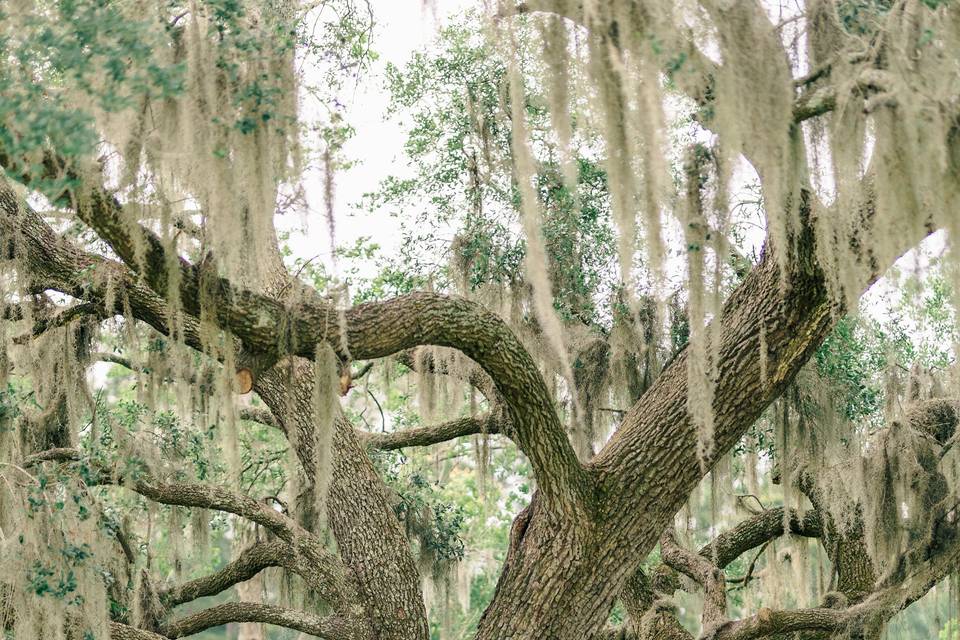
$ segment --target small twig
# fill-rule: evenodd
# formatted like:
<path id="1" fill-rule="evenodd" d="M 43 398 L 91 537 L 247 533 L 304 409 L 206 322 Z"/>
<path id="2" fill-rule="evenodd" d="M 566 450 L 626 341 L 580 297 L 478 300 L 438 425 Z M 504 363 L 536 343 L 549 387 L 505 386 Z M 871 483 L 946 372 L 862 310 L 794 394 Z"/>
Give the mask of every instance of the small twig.
<path id="1" fill-rule="evenodd" d="M 176 16 L 170 21 L 169 26 L 171 28 L 175 26 L 179 21 L 190 13 L 190 10 L 185 10 Z"/>
<path id="2" fill-rule="evenodd" d="M 734 497 L 736 497 L 737 501 L 743 505 L 745 509 L 755 514 L 757 513 L 748 508 L 744 503 L 747 498 L 753 498 L 757 503 L 762 511 L 766 511 L 767 510 L 765 506 L 762 502 L 756 495 L 752 494 L 738 494 Z"/>
<path id="3" fill-rule="evenodd" d="M 354 373 L 351 373 L 351 380 L 355 381 L 361 378 L 369 373 L 372 369 L 374 365 L 374 361 L 369 361 L 363 366 Z"/>
<path id="4" fill-rule="evenodd" d="M 386 433 L 385 416 L 382 408 L 379 402 L 375 396 L 370 389 L 366 387 L 367 392 L 373 400 L 377 407 L 381 416 L 382 426 L 382 433 Z"/>
<path id="5" fill-rule="evenodd" d="M 754 576 L 754 569 L 759 559 L 771 541 L 766 541 L 761 547 L 748 566 L 746 573 L 742 578 L 731 578 L 727 580 L 729 582 L 740 583 L 740 587 L 734 587 L 729 590 L 740 588 L 745 588 Z"/>

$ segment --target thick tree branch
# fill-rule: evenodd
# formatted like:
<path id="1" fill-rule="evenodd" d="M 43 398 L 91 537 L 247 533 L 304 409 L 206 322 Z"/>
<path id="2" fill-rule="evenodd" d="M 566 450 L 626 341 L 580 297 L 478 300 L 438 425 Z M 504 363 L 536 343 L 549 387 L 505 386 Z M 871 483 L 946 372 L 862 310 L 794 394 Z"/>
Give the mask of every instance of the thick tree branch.
<path id="1" fill-rule="evenodd" d="M 209 288 L 213 315 L 222 328 L 233 333 L 250 353 L 280 358 L 278 327 L 285 327 L 289 353 L 313 359 L 316 345 L 323 340 L 341 352 L 344 344 L 352 357 L 359 360 L 385 357 L 423 344 L 456 348 L 479 364 L 494 381 L 508 408 L 512 426 L 511 435 L 530 460 L 546 505 L 556 503 L 587 505 L 590 500 L 589 480 L 576 456 L 557 415 L 551 397 L 534 361 L 503 320 L 477 304 L 461 298 L 428 293 L 411 294 L 387 302 L 362 304 L 347 311 L 345 324 L 334 306 L 309 299 L 291 310 L 279 301 L 245 290 L 235 289 L 226 279 L 214 278 Z M 95 283 L 79 280 L 75 269 L 108 265 L 108 261 L 89 256 L 55 234 L 13 191 L 0 185 L 1 224 L 7 238 L 22 239 L 21 247 L 46 287 L 63 291 L 80 299 L 105 298 Z M 128 276 L 123 279 L 134 315 L 168 335 L 167 305 Z M 91 218 L 91 223 L 107 234 L 117 234 L 118 254 L 134 252 L 137 245 L 127 234 L 127 225 L 109 203 L 103 203 L 105 219 Z M 184 293 L 182 303 L 189 313 L 200 309 Z M 164 250 L 161 244 L 150 243 L 151 253 Z M 191 277 L 185 272 L 179 279 L 185 287 Z M 158 263 L 166 270 L 166 257 Z M 200 348 L 198 332 L 193 337 Z"/>
<path id="2" fill-rule="evenodd" d="M 804 631 L 842 631 L 856 618 L 848 612 L 825 608 L 778 611 L 765 608 L 753 616 L 724 624 L 709 635 L 704 635 L 701 640 L 754 640 L 782 634 L 788 634 Z"/>
<path id="3" fill-rule="evenodd" d="M 234 602 L 212 607 L 165 625 L 162 629 L 163 635 L 169 638 L 179 638 L 199 633 L 204 630 L 234 622 L 261 623 L 275 625 L 299 631 L 326 640 L 367 640 L 368 637 L 363 627 L 354 618 L 338 615 L 322 617 L 302 611 L 273 605 L 247 602 Z"/>
<path id="4" fill-rule="evenodd" d="M 116 622 L 111 622 L 110 626 L 111 640 L 169 640 L 168 637 L 153 632 Z"/>
<path id="5" fill-rule="evenodd" d="M 712 542 L 700 549 L 699 554 L 709 559 L 719 567 L 724 568 L 744 553 L 782 535 L 784 531 L 784 511 L 782 506 L 766 510 L 739 523 L 731 529 L 718 535 Z M 822 533 L 820 517 L 816 511 L 810 510 L 800 513 L 795 510 L 790 510 L 790 533 L 806 537 L 820 537 Z"/>
<path id="6" fill-rule="evenodd" d="M 803 234 L 796 238 L 788 270 L 783 272 L 769 251 L 725 303 L 718 319 L 717 374 L 713 397 L 713 454 L 706 467 L 729 449 L 774 398 L 778 397 L 830 331 L 838 314 L 817 264 L 808 200 L 800 208 L 806 224 Z M 641 539 L 647 541 L 636 552 L 642 558 L 703 474 L 697 446 L 698 431 L 688 411 L 688 350 L 684 350 L 629 412 L 619 430 L 591 463 L 607 492 L 605 515 L 612 529 L 623 532 L 622 543 L 629 549 Z M 882 256 L 863 252 L 860 286 L 865 288 L 889 266 L 894 259 L 933 230 L 928 224 L 911 234 L 898 234 L 893 248 Z M 863 239 L 872 234 L 872 200 L 863 203 L 862 220 L 854 246 L 872 246 Z M 766 376 L 761 373 L 761 362 L 766 358 Z M 649 491 L 636 491 L 637 486 L 648 487 Z M 646 514 L 642 519 L 627 514 Z M 762 343 L 767 354 L 760 354 Z"/>
<path id="7" fill-rule="evenodd" d="M 428 446 L 466 436 L 483 433 L 496 434 L 501 432 L 501 419 L 491 414 L 481 416 L 461 418 L 435 425 L 408 429 L 387 433 L 359 432 L 363 444 L 372 449 L 389 450 L 394 450 L 407 447 Z"/>
<path id="8" fill-rule="evenodd" d="M 4 243 L 5 258 L 18 260 L 18 265 L 26 270 L 22 275 L 32 290 L 55 290 L 83 301 L 100 304 L 109 314 L 123 315 L 126 302 L 137 318 L 152 326 L 163 334 L 170 335 L 172 331 L 169 322 L 169 305 L 122 264 L 85 252 L 53 231 L 15 192 L 0 174 L 0 236 Z M 191 347 L 202 349 L 197 320 L 185 315 L 178 319 L 177 335 Z M 104 303 L 113 298 L 113 309 L 107 309 Z M 111 287 L 118 293 L 114 296 L 108 295 Z"/>
<path id="9" fill-rule="evenodd" d="M 283 564 L 282 556 L 290 551 L 289 545 L 279 539 L 263 542 L 258 542 L 243 550 L 238 557 L 216 572 L 211 574 L 162 591 L 159 595 L 162 605 L 171 608 L 204 597 L 215 595 L 241 582 L 249 580 L 268 567 L 279 566 Z"/>

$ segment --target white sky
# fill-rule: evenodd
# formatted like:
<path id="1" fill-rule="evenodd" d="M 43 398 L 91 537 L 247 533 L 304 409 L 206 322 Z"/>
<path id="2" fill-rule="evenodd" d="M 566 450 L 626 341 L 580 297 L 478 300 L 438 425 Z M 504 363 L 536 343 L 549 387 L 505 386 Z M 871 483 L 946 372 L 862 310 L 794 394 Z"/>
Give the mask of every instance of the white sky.
<path id="1" fill-rule="evenodd" d="M 334 204 L 335 238 L 338 247 L 351 246 L 360 237 L 370 237 L 388 254 L 398 249 L 400 220 L 383 213 L 365 214 L 354 207 L 365 193 L 375 190 L 381 181 L 391 175 L 402 175 L 407 172 L 403 150 L 406 134 L 401 122 L 384 120 L 390 96 L 384 82 L 383 71 L 387 63 L 403 66 L 414 52 L 427 46 L 435 36 L 444 19 L 478 3 L 467 0 L 447 0 L 427 9 L 423 0 L 371 0 L 375 23 L 373 49 L 381 56 L 359 82 L 347 87 L 340 99 L 345 104 L 346 120 L 356 128 L 356 135 L 346 143 L 344 151 L 346 158 L 358 164 L 336 175 Z M 308 172 L 305 181 L 309 210 L 305 220 L 291 216 L 277 221 L 278 227 L 290 231 L 306 227 L 305 232 L 292 235 L 290 244 L 296 256 L 306 259 L 318 256 L 330 265 L 329 230 L 326 222 L 322 171 Z"/>

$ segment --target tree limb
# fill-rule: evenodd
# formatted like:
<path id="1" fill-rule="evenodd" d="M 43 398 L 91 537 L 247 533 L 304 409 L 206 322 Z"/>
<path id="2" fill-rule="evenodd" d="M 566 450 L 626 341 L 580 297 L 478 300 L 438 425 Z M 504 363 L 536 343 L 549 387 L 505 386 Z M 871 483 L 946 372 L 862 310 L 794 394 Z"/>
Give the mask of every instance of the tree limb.
<path id="1" fill-rule="evenodd" d="M 39 318 L 35 321 L 30 333 L 14 337 L 14 343 L 23 344 L 34 338 L 38 337 L 53 329 L 65 326 L 80 318 L 91 316 L 101 319 L 107 316 L 101 305 L 89 302 L 83 302 L 67 308 L 53 315 Z"/>
<path id="2" fill-rule="evenodd" d="M 139 629 L 128 625 L 116 622 L 110 622 L 110 626 L 111 640 L 169 640 L 168 637 L 149 631 L 143 629 Z"/>
<path id="3" fill-rule="evenodd" d="M 256 406 L 245 406 L 239 408 L 238 413 L 241 420 L 245 420 L 261 424 L 285 431 L 284 425 L 278 421 L 270 409 L 266 407 Z"/>
<path id="4" fill-rule="evenodd" d="M 393 450 L 416 446 L 428 446 L 466 436 L 482 433 L 495 434 L 500 433 L 501 420 L 491 414 L 487 414 L 482 416 L 461 418 L 435 425 L 408 429 L 387 433 L 359 432 L 363 444 L 372 449 Z"/>
<path id="5" fill-rule="evenodd" d="M 702 625 L 705 630 L 714 628 L 726 619 L 726 598 L 725 577 L 723 571 L 712 562 L 703 556 L 686 549 L 677 542 L 672 527 L 666 530 L 660 539 L 661 551 L 664 563 L 689 577 L 700 585 L 704 590 L 704 604 L 702 618 Z"/>
<path id="6" fill-rule="evenodd" d="M 171 608 L 204 597 L 215 595 L 238 583 L 249 580 L 266 568 L 283 565 L 282 556 L 290 550 L 289 545 L 279 539 L 265 542 L 257 542 L 240 553 L 238 557 L 216 572 L 171 588 L 162 590 L 159 595 L 162 604 L 166 607 Z"/>
<path id="7" fill-rule="evenodd" d="M 729 530 L 720 534 L 710 543 L 700 549 L 699 554 L 715 563 L 720 568 L 724 568 L 744 553 L 782 535 L 784 531 L 784 511 L 782 507 L 775 507 L 764 511 L 742 521 Z M 789 525 L 790 533 L 806 537 L 820 537 L 822 533 L 819 513 L 813 510 L 809 510 L 802 513 L 791 509 Z"/>
<path id="8" fill-rule="evenodd" d="M 179 638 L 195 634 L 210 628 L 236 622 L 271 624 L 299 631 L 326 640 L 367 640 L 368 636 L 362 626 L 356 619 L 340 615 L 321 617 L 303 611 L 267 604 L 244 602 L 235 602 L 214 606 L 165 625 L 161 633 L 168 638 Z"/>
<path id="9" fill-rule="evenodd" d="M 590 502 L 590 481 L 578 460 L 555 411 L 553 401 L 535 363 L 508 326 L 501 319 L 478 304 L 461 298 L 421 292 L 388 301 L 360 305 L 347 311 L 345 324 L 335 306 L 308 299 L 292 309 L 269 297 L 233 287 L 226 279 L 213 277 L 211 311 L 220 327 L 236 335 L 248 352 L 280 358 L 278 327 L 288 326 L 289 353 L 313 359 L 316 345 L 323 340 L 341 352 L 344 344 L 352 357 L 359 360 L 385 357 L 423 344 L 456 348 L 479 364 L 495 383 L 508 408 L 512 426 L 511 435 L 530 460 L 546 504 L 566 504 L 579 509 Z M 86 254 L 55 234 L 11 189 L 0 186 L 0 200 L 5 236 L 18 237 L 31 263 L 48 262 L 46 270 L 39 263 L 37 276 L 46 276 L 44 285 L 82 299 L 105 297 L 95 284 L 78 279 L 75 271 L 67 275 L 64 270 L 108 264 L 106 260 Z M 153 286 L 153 293 L 137 289 L 137 280 L 128 275 L 123 279 L 133 314 L 168 336 L 167 305 L 156 293 L 164 287 Z M 115 233 L 116 250 L 122 257 L 135 251 L 136 243 L 131 239 L 113 204 L 93 198 L 104 210 L 104 217 L 94 216 L 89 222 L 108 239 Z M 180 275 L 183 308 L 200 313 L 195 300 L 188 301 L 189 272 Z M 150 265 L 158 261 L 166 270 L 162 244 L 149 241 Z M 189 337 L 191 345 L 201 348 L 198 331 Z"/>

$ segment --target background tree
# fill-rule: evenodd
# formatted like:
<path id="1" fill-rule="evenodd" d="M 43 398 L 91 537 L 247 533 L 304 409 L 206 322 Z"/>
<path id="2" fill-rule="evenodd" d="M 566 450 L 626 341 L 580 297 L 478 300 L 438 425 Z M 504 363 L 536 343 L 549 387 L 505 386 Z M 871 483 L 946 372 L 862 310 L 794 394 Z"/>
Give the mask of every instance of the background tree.
<path id="1" fill-rule="evenodd" d="M 395 105 L 414 119 L 407 149 L 414 175 L 388 180 L 368 197 L 371 208 L 398 208 L 409 220 L 405 250 L 372 278 L 333 279 L 317 264 L 284 258 L 274 216 L 303 208 L 303 167 L 321 163 L 331 236 L 335 173 L 349 128 L 336 101 L 337 89 L 370 61 L 368 8 L 349 2 L 116 2 L 45 0 L 0 8 L 0 231 L 4 247 L 3 390 L 0 437 L 0 628 L 14 638 L 177 638 L 236 623 L 255 638 L 262 623 L 321 638 L 643 638 L 880 637 L 896 615 L 954 572 L 958 555 L 956 482 L 952 236 L 955 232 L 958 16 L 951 2 L 807 2 L 794 12 L 761 3 L 540 0 L 484 6 L 480 29 L 456 25 L 441 35 L 441 48 L 387 74 Z M 855 318 L 861 295 L 911 249 L 918 274 L 887 276 L 905 295 L 885 313 Z M 454 609 L 455 568 L 477 550 L 490 552 Z M 93 392 L 85 372 L 99 360 L 122 367 Z M 340 259 L 371 260 L 373 249 L 360 243 Z M 312 122 L 303 118 L 307 96 L 326 106 Z"/>

